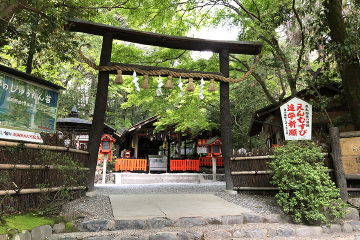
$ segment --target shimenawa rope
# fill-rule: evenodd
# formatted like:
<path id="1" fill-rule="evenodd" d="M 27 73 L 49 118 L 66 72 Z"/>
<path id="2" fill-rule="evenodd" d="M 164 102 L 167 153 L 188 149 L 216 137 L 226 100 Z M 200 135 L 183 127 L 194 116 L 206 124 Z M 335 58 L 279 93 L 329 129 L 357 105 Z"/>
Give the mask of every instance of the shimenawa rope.
<path id="1" fill-rule="evenodd" d="M 205 78 L 210 79 L 209 91 L 214 91 L 215 89 L 214 83 L 214 79 L 225 82 L 237 83 L 246 79 L 250 76 L 255 69 L 262 56 L 261 54 L 258 55 L 255 61 L 247 73 L 243 76 L 237 79 L 228 78 L 218 75 L 213 74 L 191 73 L 186 73 L 176 72 L 169 70 L 144 70 L 134 67 L 122 66 L 118 65 L 112 66 L 99 66 L 92 62 L 87 58 L 84 55 L 80 49 L 84 46 L 91 47 L 91 45 L 87 43 L 88 44 L 82 44 L 79 48 L 79 54 L 82 59 L 91 67 L 96 70 L 103 71 L 110 71 L 117 70 L 118 75 L 117 76 L 115 82 L 121 85 L 123 81 L 121 75 L 123 71 L 129 71 L 133 72 L 134 71 L 142 75 L 146 78 L 149 76 L 158 76 L 165 75 L 177 78 L 179 77 L 186 78 Z"/>

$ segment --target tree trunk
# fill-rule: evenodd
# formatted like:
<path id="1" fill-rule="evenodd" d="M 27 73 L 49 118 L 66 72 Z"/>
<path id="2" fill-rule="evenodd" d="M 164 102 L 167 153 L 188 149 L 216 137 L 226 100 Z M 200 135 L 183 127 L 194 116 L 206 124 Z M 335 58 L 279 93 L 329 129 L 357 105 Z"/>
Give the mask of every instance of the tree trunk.
<path id="1" fill-rule="evenodd" d="M 347 183 L 345 176 L 344 168 L 343 165 L 341 152 L 340 141 L 339 129 L 337 127 L 333 127 L 331 128 L 330 129 L 330 133 L 332 152 L 333 163 L 335 172 L 336 185 L 340 190 L 340 195 L 341 199 L 345 202 L 347 202 L 348 198 Z"/>
<path id="2" fill-rule="evenodd" d="M 348 54 L 344 48 L 345 44 L 345 40 L 348 36 L 345 25 L 344 18 L 342 14 L 342 0 L 325 0 L 327 1 L 322 1 L 323 5 L 326 9 L 325 13 L 326 17 L 330 30 L 330 35 L 332 42 L 339 46 L 339 50 L 335 52 L 338 67 L 341 77 L 344 89 L 346 95 L 346 99 L 350 109 L 351 115 L 352 120 L 356 130 L 360 131 L 360 69 L 359 60 L 355 57 Z"/>
<path id="3" fill-rule="evenodd" d="M 224 160 L 224 164 L 226 185 L 226 190 L 233 190 L 234 186 L 233 180 L 231 175 L 230 164 L 230 158 L 232 154 L 233 148 L 231 125 L 230 103 L 229 96 L 229 82 L 220 82 L 220 119 L 221 131 L 222 151 L 222 155 Z M 220 71 L 224 77 L 229 77 L 229 51 L 225 50 L 222 50 L 219 55 L 220 65 Z"/>

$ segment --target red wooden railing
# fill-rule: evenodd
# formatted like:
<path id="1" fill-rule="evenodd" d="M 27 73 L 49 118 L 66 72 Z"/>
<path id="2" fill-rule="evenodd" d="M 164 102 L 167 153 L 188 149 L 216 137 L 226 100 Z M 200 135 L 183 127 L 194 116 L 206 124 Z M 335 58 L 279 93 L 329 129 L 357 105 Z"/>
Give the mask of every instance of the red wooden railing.
<path id="1" fill-rule="evenodd" d="M 170 162 L 170 171 L 199 171 L 199 160 L 195 159 L 171 159 Z"/>
<path id="2" fill-rule="evenodd" d="M 147 159 L 137 159 L 121 158 L 117 158 L 115 161 L 115 171 L 146 171 L 147 165 Z"/>
<path id="3" fill-rule="evenodd" d="M 200 166 L 212 166 L 212 157 L 201 157 L 199 158 L 200 164 Z M 221 157 L 216 157 L 216 166 L 224 166 L 223 158 Z"/>

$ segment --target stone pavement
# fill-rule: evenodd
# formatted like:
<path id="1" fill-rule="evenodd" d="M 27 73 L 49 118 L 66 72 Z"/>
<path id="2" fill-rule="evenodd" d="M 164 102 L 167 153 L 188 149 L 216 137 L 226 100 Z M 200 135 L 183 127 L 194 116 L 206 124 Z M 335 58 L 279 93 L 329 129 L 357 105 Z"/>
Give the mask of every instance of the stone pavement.
<path id="1" fill-rule="evenodd" d="M 66 226 L 57 226 L 58 231 L 48 225 L 38 227 L 30 232 L 25 231 L 14 236 L 13 240 L 40 240 L 45 238 L 51 240 L 74 240 L 78 239 L 89 240 L 184 240 L 197 239 L 201 240 L 230 239 L 311 239 L 360 240 L 360 229 L 359 212 L 352 207 L 343 222 L 333 223 L 330 227 L 326 225 L 316 226 L 309 226 L 301 224 L 293 224 L 290 217 L 277 214 L 273 214 L 266 216 L 259 215 L 249 210 L 228 202 L 211 194 L 156 194 L 146 195 L 138 194 L 136 195 L 109 195 L 114 213 L 114 220 L 99 219 L 80 223 L 75 226 L 80 232 L 66 233 L 59 233 L 59 227 L 63 228 Z M 7 239 L 6 236 L 0 236 L 0 240 Z"/>
<path id="2" fill-rule="evenodd" d="M 175 221 L 182 217 L 200 217 L 204 218 L 209 217 L 219 217 L 229 215 L 240 215 L 244 213 L 255 213 L 250 210 L 229 202 L 212 194 L 135 194 L 133 195 L 109 195 L 110 200 L 113 210 L 114 220 L 144 220 L 154 218 L 166 218 Z"/>
<path id="3" fill-rule="evenodd" d="M 206 240 L 225 239 L 324 239 L 349 240 L 360 240 L 360 229 L 359 212 L 353 207 L 342 222 L 333 223 L 330 227 L 326 225 L 316 226 L 309 226 L 301 224 L 293 224 L 290 217 L 277 214 L 272 214 L 265 217 L 215 196 L 211 194 L 138 194 L 136 195 L 110 195 L 110 200 L 113 208 L 114 220 L 95 220 L 77 224 L 76 228 L 81 232 L 62 234 L 54 234 L 46 238 L 53 240 L 57 239 L 70 240 L 80 239 L 95 240 L 177 240 L 202 239 Z"/>

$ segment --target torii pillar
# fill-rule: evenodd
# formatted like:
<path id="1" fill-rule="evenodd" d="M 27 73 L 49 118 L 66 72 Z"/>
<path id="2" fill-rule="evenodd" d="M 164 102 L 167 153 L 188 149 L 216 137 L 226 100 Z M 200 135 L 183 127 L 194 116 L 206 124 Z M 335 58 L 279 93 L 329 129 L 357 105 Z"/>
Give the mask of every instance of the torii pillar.
<path id="1" fill-rule="evenodd" d="M 97 158 L 98 153 L 101 140 L 101 137 L 103 133 L 103 128 L 105 120 L 105 115 L 107 103 L 108 90 L 109 80 L 109 71 L 99 71 L 96 97 L 95 104 L 93 119 L 90 131 L 88 149 L 90 154 L 89 163 L 88 188 L 87 196 L 95 196 L 94 186 L 95 174 L 97 162 L 93 159 Z M 110 33 L 104 33 L 101 53 L 100 60 L 100 66 L 104 66 L 107 65 L 111 58 L 112 44 L 113 38 Z"/>
<path id="2" fill-rule="evenodd" d="M 233 143 L 231 125 L 230 103 L 229 96 L 229 83 L 221 81 L 220 84 L 220 121 L 221 131 L 222 153 L 224 161 L 224 165 L 226 185 L 226 191 L 232 191 L 234 187 L 233 179 L 232 178 L 230 168 L 230 159 L 233 149 Z M 220 71 L 224 77 L 229 77 L 229 50 L 221 50 L 219 54 L 220 67 Z"/>

